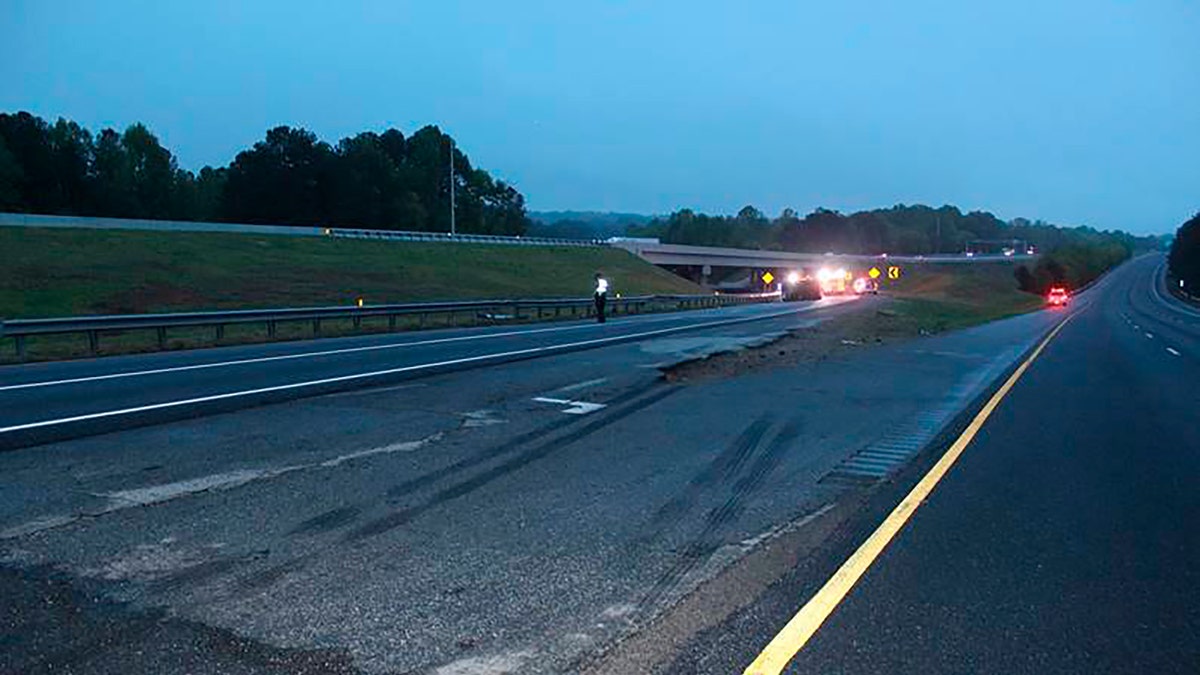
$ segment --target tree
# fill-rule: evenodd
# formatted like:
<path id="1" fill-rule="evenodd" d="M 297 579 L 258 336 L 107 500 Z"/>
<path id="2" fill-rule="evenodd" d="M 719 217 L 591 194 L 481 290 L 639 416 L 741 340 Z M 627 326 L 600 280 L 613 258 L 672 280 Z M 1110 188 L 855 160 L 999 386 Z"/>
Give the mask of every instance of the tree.
<path id="1" fill-rule="evenodd" d="M 21 179 L 19 186 L 22 202 L 29 211 L 37 213 L 59 213 L 64 203 L 55 178 L 54 163 L 49 140 L 49 129 L 45 121 L 26 112 L 19 112 L 14 115 L 0 114 L 0 136 L 4 137 L 8 149 L 21 168 Z"/>
<path id="2" fill-rule="evenodd" d="M 135 206 L 135 217 L 155 219 L 167 219 L 174 215 L 173 201 L 177 167 L 174 159 L 170 152 L 161 147 L 157 138 L 141 123 L 136 123 L 127 128 L 121 137 L 121 144 L 125 152 L 133 201 Z"/>
<path id="3" fill-rule="evenodd" d="M 60 203 L 58 209 L 59 213 L 86 213 L 91 211 L 92 200 L 91 187 L 92 182 L 91 169 L 93 162 L 93 140 L 90 132 L 75 123 L 59 118 L 54 126 L 50 128 L 47 135 L 51 157 L 52 169 Z"/>
<path id="4" fill-rule="evenodd" d="M 314 225 L 327 223 L 329 180 L 333 154 L 328 144 L 319 141 L 314 134 L 304 129 L 279 126 L 268 131 L 265 140 L 256 143 L 252 149 L 239 153 L 229 168 L 225 192 L 224 213 L 228 219 L 247 223 Z"/>
<path id="5" fill-rule="evenodd" d="M 20 165 L 7 147 L 4 137 L 0 134 L 0 210 L 7 211 L 21 211 L 25 208 L 21 193 L 21 185 L 23 181 L 23 173 Z"/>
<path id="6" fill-rule="evenodd" d="M 376 228 L 401 229 L 404 208 L 402 179 L 399 168 L 384 147 L 380 136 L 371 132 L 364 132 L 352 138 L 341 139 L 336 148 L 330 190 L 330 215 L 339 224 Z"/>
<path id="7" fill-rule="evenodd" d="M 93 199 L 96 215 L 132 218 L 143 215 L 133 189 L 133 173 L 130 159 L 120 136 L 115 130 L 106 127 L 95 140 L 93 159 Z"/>

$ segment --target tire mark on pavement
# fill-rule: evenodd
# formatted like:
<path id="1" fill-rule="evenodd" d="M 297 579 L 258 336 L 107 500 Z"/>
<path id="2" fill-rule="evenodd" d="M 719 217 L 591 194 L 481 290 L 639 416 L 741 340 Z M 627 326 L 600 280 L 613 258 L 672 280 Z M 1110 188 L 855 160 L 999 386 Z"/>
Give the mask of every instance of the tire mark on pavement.
<path id="1" fill-rule="evenodd" d="M 258 590 L 271 586 L 289 574 L 303 570 L 315 558 L 315 554 L 310 553 L 294 558 L 242 577 L 238 581 L 238 587 L 243 590 Z"/>
<path id="2" fill-rule="evenodd" d="M 514 437 L 500 444 L 484 450 L 439 469 L 421 475 L 395 485 L 387 490 L 387 498 L 394 499 L 404 496 L 461 472 L 510 453 L 531 442 L 577 423 L 579 418 L 571 417 L 557 420 Z M 632 390 L 605 402 L 609 407 L 618 405 L 643 394 L 656 384 L 652 384 L 646 387 Z"/>
<path id="3" fill-rule="evenodd" d="M 360 516 L 362 512 L 361 506 L 347 506 L 330 510 L 301 522 L 288 532 L 286 536 L 311 536 L 327 532 L 347 525 Z"/>
<path id="4" fill-rule="evenodd" d="M 664 529 L 692 508 L 703 493 L 721 480 L 730 480 L 737 473 L 760 443 L 772 424 L 772 416 L 766 415 L 751 424 L 727 447 L 722 451 L 702 470 L 691 479 L 681 494 L 674 496 L 659 508 L 652 517 L 645 533 L 637 538 L 635 545 L 641 545 L 659 539 Z"/>
<path id="5" fill-rule="evenodd" d="M 622 419 L 629 414 L 642 410 L 679 391 L 678 387 L 665 387 L 642 398 L 610 410 L 609 414 L 582 425 L 568 433 L 550 440 L 477 475 L 454 484 L 436 493 L 426 501 L 416 506 L 402 508 L 375 520 L 367 523 L 347 534 L 344 540 L 353 542 L 383 534 L 402 526 L 423 513 L 443 503 L 466 495 L 488 484 L 497 479 L 566 447 L 579 440 Z"/>
<path id="6" fill-rule="evenodd" d="M 744 510 L 746 498 L 759 488 L 768 476 L 784 459 L 785 451 L 800 434 L 800 420 L 791 420 L 783 426 L 735 484 L 732 492 L 719 507 L 710 511 L 705 518 L 705 525 L 699 535 L 679 553 L 676 561 L 656 582 L 638 604 L 638 612 L 643 615 L 657 606 L 686 580 L 687 576 L 702 564 L 725 543 L 718 533 L 722 526 L 734 521 Z M 761 438 L 754 448 L 761 447 Z"/>

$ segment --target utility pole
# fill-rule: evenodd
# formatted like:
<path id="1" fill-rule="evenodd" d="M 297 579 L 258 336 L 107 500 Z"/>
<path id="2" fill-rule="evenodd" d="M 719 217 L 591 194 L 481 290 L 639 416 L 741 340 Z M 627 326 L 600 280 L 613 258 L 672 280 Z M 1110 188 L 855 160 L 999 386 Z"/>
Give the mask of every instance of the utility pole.
<path id="1" fill-rule="evenodd" d="M 449 167 L 450 189 L 450 232 L 452 236 L 456 234 L 455 209 L 455 180 L 453 156 L 454 150 L 454 143 L 453 138 L 450 138 L 450 156 Z"/>
<path id="2" fill-rule="evenodd" d="M 936 226 L 935 249 L 935 253 L 940 253 L 940 213 L 935 213 L 936 221 Z"/>

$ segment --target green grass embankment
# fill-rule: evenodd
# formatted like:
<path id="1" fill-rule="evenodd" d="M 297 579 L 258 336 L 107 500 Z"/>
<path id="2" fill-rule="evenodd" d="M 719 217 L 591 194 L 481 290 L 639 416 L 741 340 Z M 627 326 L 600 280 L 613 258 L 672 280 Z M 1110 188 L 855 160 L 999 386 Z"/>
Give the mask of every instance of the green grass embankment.
<path id="1" fill-rule="evenodd" d="M 619 249 L 596 247 L 562 247 L 396 242 L 241 234 L 0 227 L 0 319 L 216 310 L 351 305 L 360 297 L 369 305 L 425 301 L 518 298 L 589 297 L 595 272 L 600 269 L 609 278 L 612 295 L 703 293 L 701 288 Z M 312 337 L 312 326 L 303 322 L 279 323 L 277 336 L 270 339 L 263 324 L 228 325 L 219 344 L 238 344 Z M 72 358 L 91 354 L 83 335 L 29 337 L 26 346 L 28 360 Z M 102 334 L 100 354 L 116 354 L 158 350 L 154 330 Z M 184 349 L 217 345 L 213 327 L 168 330 L 167 349 Z M 322 337 L 388 331 L 387 318 L 375 318 L 356 326 L 349 319 L 322 321 Z M 478 317 L 435 315 L 400 319 L 397 330 L 475 323 Z M 13 340 L 0 340 L 0 364 L 18 361 Z M 523 314 L 508 321 L 535 320 Z"/>
<path id="2" fill-rule="evenodd" d="M 896 299 L 891 309 L 914 324 L 919 331 L 932 333 L 968 327 L 1027 312 L 1043 307 L 1046 301 L 1039 296 L 1020 291 L 1014 274 L 1016 265 L 1009 263 L 973 263 L 969 264 L 928 264 L 907 266 L 900 281 L 889 287 L 885 286 L 884 292 Z"/>
<path id="3" fill-rule="evenodd" d="M 368 304 L 523 297 L 584 297 L 590 295 L 595 271 L 604 271 L 615 294 L 702 293 L 697 286 L 641 260 L 623 250 L 597 247 L 561 247 L 391 242 L 263 235 L 0 227 L 0 316 L 7 319 L 107 314 L 345 305 L 362 296 Z"/>

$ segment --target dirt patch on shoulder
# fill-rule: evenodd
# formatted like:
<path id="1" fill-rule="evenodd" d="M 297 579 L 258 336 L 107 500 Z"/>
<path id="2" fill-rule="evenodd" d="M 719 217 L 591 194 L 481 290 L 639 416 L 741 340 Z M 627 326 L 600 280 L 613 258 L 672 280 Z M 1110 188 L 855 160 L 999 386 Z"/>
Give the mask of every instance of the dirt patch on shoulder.
<path id="1" fill-rule="evenodd" d="M 922 321 L 902 310 L 897 302 L 888 297 L 879 297 L 854 308 L 838 313 L 811 327 L 792 330 L 784 337 L 765 346 L 715 354 L 706 358 L 689 361 L 664 369 L 664 378 L 674 383 L 734 376 L 769 369 L 823 360 L 838 353 L 906 340 L 931 332 L 922 327 Z"/>

